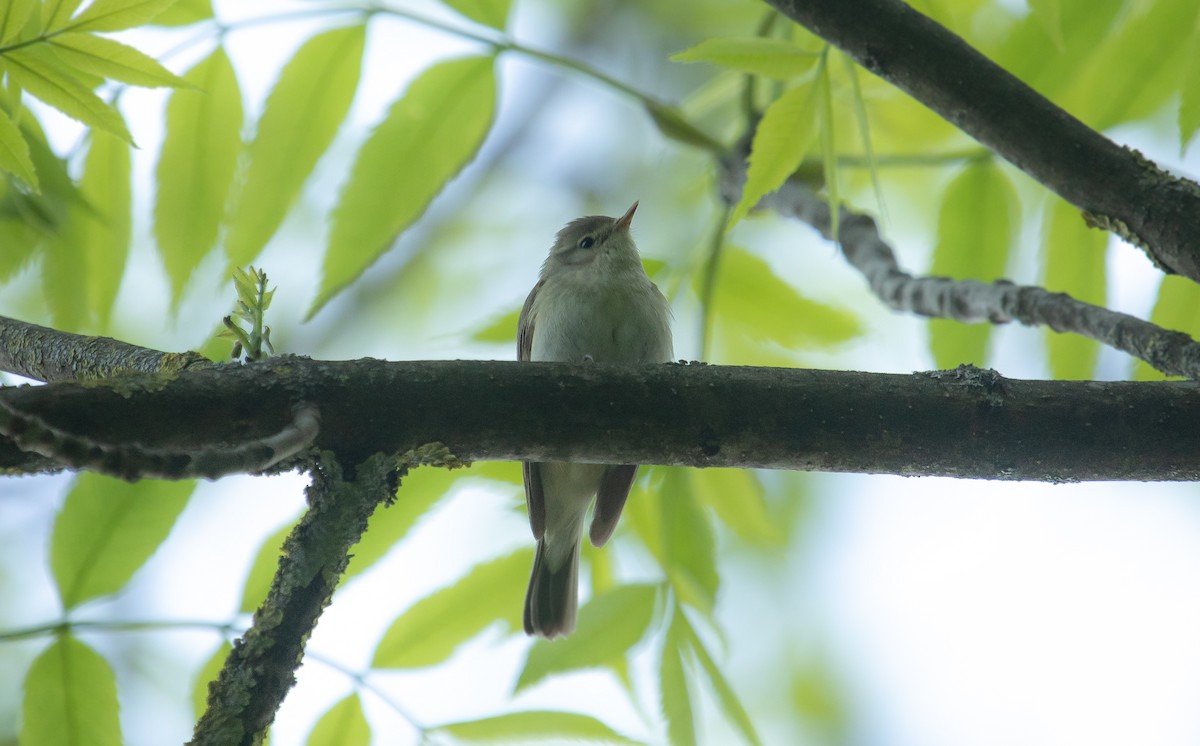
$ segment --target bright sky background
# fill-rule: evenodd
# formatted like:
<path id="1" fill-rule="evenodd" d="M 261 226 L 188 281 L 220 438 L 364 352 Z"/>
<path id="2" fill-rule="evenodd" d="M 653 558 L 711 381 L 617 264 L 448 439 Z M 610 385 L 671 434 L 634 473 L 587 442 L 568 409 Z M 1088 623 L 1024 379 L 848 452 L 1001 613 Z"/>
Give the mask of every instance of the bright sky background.
<path id="1" fill-rule="evenodd" d="M 854 742 L 884 746 L 976 744 L 1192 744 L 1200 741 L 1200 593 L 1200 518 L 1195 485 L 981 483 L 946 479 L 813 475 L 807 479 L 814 502 L 806 542 L 775 562 L 729 546 L 719 609 L 731 638 L 727 669 L 754 714 L 787 706 L 786 693 L 762 689 L 755 672 L 782 657 L 831 660 L 855 708 Z M 410 603 L 459 577 L 472 564 L 530 541 L 522 515 L 510 510 L 518 496 L 467 488 L 427 519 L 413 537 L 335 598 L 309 643 L 311 653 L 271 735 L 274 746 L 299 744 L 317 717 L 351 688 L 351 681 L 319 659 L 363 671 L 380 634 Z M 201 485 L 178 529 L 117 601 L 86 606 L 78 615 L 222 620 L 240 601 L 241 580 L 261 541 L 301 511 L 303 478 L 232 478 Z M 429 724 L 535 705 L 590 712 L 638 737 L 656 738 L 605 674 L 587 674 L 548 680 L 510 706 L 507 696 L 528 643 L 516 638 L 500 644 L 494 629 L 462 650 L 449 666 L 378 678 L 415 719 Z M 479 357 L 479 349 L 458 347 L 453 335 L 476 320 L 481 307 L 499 313 L 524 296 L 555 230 L 578 213 L 579 200 L 533 181 L 527 194 L 494 198 L 497 208 L 519 211 L 528 230 L 514 245 L 472 247 L 495 280 L 467 305 L 450 298 L 440 333 L 419 337 L 397 325 L 395 335 L 336 334 L 322 318 L 277 342 L 278 347 L 305 354 L 320 343 L 324 357 Z M 854 272 L 831 260 L 835 251 L 798 228 L 783 237 L 752 224 L 739 235 L 746 245 L 763 236 L 761 252 L 805 293 L 820 298 L 853 293 L 870 330 L 868 338 L 829 362 L 833 366 L 902 372 L 931 368 L 921 321 L 895 316 L 868 301 Z M 159 733 L 125 731 L 132 745 L 182 741 L 191 730 L 190 713 L 176 707 L 190 696 L 191 676 L 218 641 L 211 632 L 82 636 L 104 651 L 140 645 L 155 668 L 122 674 L 126 724 L 161 716 Z M 174 327 L 161 328 L 168 298 L 149 240 L 149 202 L 141 203 L 138 242 L 116 314 L 130 342 L 176 349 L 199 342 L 212 326 L 189 319 L 218 319 L 229 303 L 218 258 L 205 263 Z M 346 153 L 411 77 L 430 60 L 463 49 L 460 41 L 388 21 L 373 28 L 353 117 L 359 131 L 343 131 L 338 146 Z M 18 566 L 13 557 L 45 558 L 53 493 L 65 490 L 68 479 L 41 477 L 7 481 L 0 492 L 3 567 Z M 318 24 L 294 23 L 231 35 L 228 44 L 252 113 L 257 111 L 281 64 Z M 271 312 L 278 318 L 301 318 L 316 286 L 316 262 L 295 254 L 313 217 L 292 216 L 284 240 L 275 240 L 260 263 L 280 289 Z M 597 133 L 613 118 L 639 117 L 632 108 L 589 83 L 571 80 L 578 109 L 549 111 L 552 153 L 570 151 L 580 139 L 619 148 Z M 1111 252 L 1114 305 L 1146 317 L 1158 277 L 1137 250 L 1117 244 Z M 141 150 L 135 165 L 148 183 L 161 133 L 162 94 L 133 92 L 122 105 Z M 1045 377 L 1040 357 L 1030 355 L 1035 335 L 1003 330 L 997 368 L 1008 377 Z M 1114 133 L 1165 165 L 1197 173 L 1196 156 L 1180 162 L 1174 132 L 1162 130 Z M 43 563 L 26 561 L 29 602 L 11 620 L 31 624 L 58 616 Z M 641 197 L 636 229 L 643 246 L 670 239 L 671 226 L 657 224 L 653 197 L 634 188 L 613 189 L 612 212 Z M 555 37 L 551 16 L 534 1 L 516 0 L 516 36 L 536 44 Z M 372 694 L 363 695 L 380 743 L 410 743 L 413 730 Z M 525 77 L 542 73 L 525 61 L 504 61 L 500 126 Z M 219 1 L 219 17 L 231 20 L 304 3 Z M 908 239 L 905 216 L 890 216 L 889 234 L 915 269 L 925 248 Z M 332 203 L 340 171 L 326 159 L 310 196 L 317 205 Z M 643 708 L 654 712 L 653 643 L 641 651 Z M 1101 370 L 1106 377 L 1124 377 L 1128 360 L 1105 351 Z M 780 743 L 794 735 L 765 720 L 760 724 L 765 743 Z M 622 568 L 637 574 L 640 558 L 617 543 Z M 132 36 L 148 52 L 169 48 L 161 37 Z M 72 143 L 79 130 L 56 124 L 56 139 Z M 731 736 L 715 721 L 708 743 L 725 743 Z M 401 249 L 382 263 L 402 262 Z"/>

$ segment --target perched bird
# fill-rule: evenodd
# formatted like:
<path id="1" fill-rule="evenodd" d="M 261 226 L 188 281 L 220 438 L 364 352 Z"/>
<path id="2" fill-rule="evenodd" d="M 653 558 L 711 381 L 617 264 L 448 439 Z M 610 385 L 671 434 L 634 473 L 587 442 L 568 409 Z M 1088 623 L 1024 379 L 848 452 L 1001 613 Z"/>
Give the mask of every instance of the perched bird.
<path id="1" fill-rule="evenodd" d="M 518 360 L 527 361 L 594 362 L 634 364 L 672 362 L 673 356 L 669 304 L 645 273 L 629 227 L 638 205 L 636 201 L 622 217 L 588 216 L 576 219 L 559 231 L 536 284 L 525 301 L 518 323 Z M 612 536 L 637 471 L 637 465 L 612 465 L 559 462 L 526 462 L 522 468 L 531 528 L 538 543 L 524 610 L 525 633 L 552 639 L 569 634 L 575 626 L 578 597 L 578 572 L 582 527 L 589 504 L 596 498 L 589 534 L 593 544 L 599 548 Z"/>

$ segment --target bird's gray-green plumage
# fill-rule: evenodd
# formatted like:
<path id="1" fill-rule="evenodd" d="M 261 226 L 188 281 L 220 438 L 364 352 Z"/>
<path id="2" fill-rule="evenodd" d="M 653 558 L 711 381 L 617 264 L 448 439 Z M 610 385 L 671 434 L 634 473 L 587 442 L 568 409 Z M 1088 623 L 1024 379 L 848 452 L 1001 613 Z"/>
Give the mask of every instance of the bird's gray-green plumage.
<path id="1" fill-rule="evenodd" d="M 669 306 L 663 295 L 645 274 L 629 228 L 637 203 L 623 217 L 588 216 L 572 221 L 559 232 L 537 282 L 525 302 L 518 325 L 518 359 L 528 361 L 593 362 L 638 364 L 673 361 Z M 596 547 L 605 544 L 615 528 L 637 470 L 637 465 L 605 465 L 552 462 L 524 464 L 523 472 L 531 526 L 538 545 L 525 605 L 524 622 L 526 633 L 551 638 L 567 634 L 574 629 L 577 605 L 579 549 L 585 514 L 594 496 L 597 500 L 588 536 Z"/>

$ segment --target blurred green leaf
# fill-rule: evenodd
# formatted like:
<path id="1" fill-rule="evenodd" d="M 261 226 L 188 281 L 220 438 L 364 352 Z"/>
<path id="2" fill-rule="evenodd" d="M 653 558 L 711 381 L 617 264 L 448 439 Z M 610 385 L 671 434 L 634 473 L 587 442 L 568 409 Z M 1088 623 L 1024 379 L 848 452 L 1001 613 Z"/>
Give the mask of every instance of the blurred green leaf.
<path id="1" fill-rule="evenodd" d="M 991 281 L 1004 275 L 1018 211 L 1016 194 L 1003 171 L 991 160 L 970 164 L 946 187 L 939 213 L 938 236 L 930 274 L 958 280 L 969 279 Z M 930 323 L 930 343 L 936 366 L 945 369 L 968 363 L 982 366 L 986 364 L 986 351 L 991 331 L 991 324 L 967 324 L 945 319 L 931 319 Z"/>
<path id="2" fill-rule="evenodd" d="M 852 314 L 802 297 L 795 288 L 778 277 L 764 260 L 739 247 L 727 246 L 722 256 L 713 297 L 713 318 L 715 326 L 730 325 L 735 333 L 773 341 L 787 348 L 810 347 L 824 347 L 843 342 L 861 334 L 859 323 Z M 695 280 L 697 292 L 700 279 Z"/>
<path id="3" fill-rule="evenodd" d="M 223 666 L 225 661 L 232 649 L 232 645 L 224 641 L 214 652 L 200 669 L 197 674 L 193 684 L 192 699 L 194 717 L 197 721 L 207 708 L 207 700 L 210 682 L 215 681 Z"/>
<path id="4" fill-rule="evenodd" d="M 743 193 L 730 218 L 729 225 L 734 225 L 747 215 L 758 203 L 762 197 L 777 190 L 798 167 L 816 139 L 819 121 L 817 104 L 821 88 L 818 77 L 787 90 L 766 109 L 754 135 Z"/>
<path id="5" fill-rule="evenodd" d="M 664 531 L 662 527 L 662 503 L 658 496 L 667 467 L 642 467 L 632 487 L 623 513 L 622 524 L 633 530 L 660 566 L 665 564 L 663 544 Z"/>
<path id="6" fill-rule="evenodd" d="M 580 609 L 576 631 L 566 638 L 554 641 L 537 640 L 531 648 L 525 665 L 519 676 L 516 686 L 518 692 L 540 681 L 549 675 L 581 669 L 600 667 L 621 659 L 645 636 L 652 618 L 657 587 L 650 584 L 620 586 L 594 597 Z"/>
<path id="7" fill-rule="evenodd" d="M 81 13 L 70 21 L 69 27 L 75 31 L 103 32 L 124 30 L 147 23 L 178 0 L 95 0 Z"/>
<path id="8" fill-rule="evenodd" d="M 672 55 L 671 59 L 680 62 L 710 62 L 747 73 L 783 80 L 799 77 L 810 73 L 820 59 L 820 54 L 808 51 L 789 41 L 760 37 L 743 38 L 717 38 L 705 40 L 693 47 Z"/>
<path id="9" fill-rule="evenodd" d="M 828 666 L 823 661 L 817 661 L 805 666 L 794 669 L 791 685 L 791 701 L 794 709 L 808 727 L 815 727 L 828 743 L 844 743 L 850 723 L 843 698 Z"/>
<path id="10" fill-rule="evenodd" d="M 159 251 L 171 280 L 173 303 L 178 304 L 186 281 L 216 241 L 240 148 L 240 132 L 243 120 L 242 100 L 235 73 L 224 50 L 219 47 L 210 55 L 187 72 L 183 78 L 200 90 L 181 89 L 173 91 L 167 106 L 167 130 L 156 172 L 158 189 L 154 212 L 154 229 Z"/>
<path id="11" fill-rule="evenodd" d="M 691 699 L 683 659 L 684 647 L 687 643 L 686 634 L 681 628 L 682 610 L 676 605 L 673 614 L 673 619 L 662 645 L 660 672 L 660 684 L 661 710 L 668 727 L 668 739 L 672 746 L 693 746 L 696 742 L 696 738 Z"/>
<path id="12" fill-rule="evenodd" d="M 314 727 L 306 742 L 308 746 L 370 746 L 372 739 L 372 733 L 362 708 L 361 700 L 357 694 L 351 694 L 340 701 L 323 714 Z"/>
<path id="13" fill-rule="evenodd" d="M 764 489 L 756 474 L 749 469 L 711 468 L 688 470 L 691 492 L 699 502 L 713 509 L 720 520 L 742 539 L 752 544 L 761 545 L 778 544 L 783 538 L 782 531 L 767 509 Z"/>
<path id="14" fill-rule="evenodd" d="M 91 473 L 84 473 L 78 477 L 55 521 L 50 547 L 51 567 L 64 607 L 70 609 L 89 599 L 115 592 L 122 588 L 153 554 L 167 537 L 177 518 L 186 505 L 195 485 L 191 481 L 171 482 L 148 480 L 131 483 Z"/>
<path id="15" fill-rule="evenodd" d="M 42 21 L 46 31 L 57 31 L 66 25 L 83 0 L 42 0 Z"/>
<path id="16" fill-rule="evenodd" d="M 37 98 L 71 118 L 91 127 L 102 129 L 132 144 L 132 138 L 119 112 L 94 93 L 81 79 L 82 73 L 64 63 L 48 45 L 38 44 L 9 50 L 4 54 L 5 69 L 15 83 Z"/>
<path id="17" fill-rule="evenodd" d="M 1067 88 L 1058 103 L 1097 130 L 1107 129 L 1116 124 L 1152 113 L 1179 90 L 1180 78 L 1200 8 L 1193 0 L 1161 0 L 1140 4 L 1137 12 L 1129 12 L 1128 5 L 1112 32 L 1090 50 L 1086 64 L 1074 84 Z"/>
<path id="18" fill-rule="evenodd" d="M 254 139 L 247 149 L 248 162 L 245 181 L 231 215 L 225 250 L 233 266 L 242 266 L 253 261 L 280 225 L 321 156 L 329 146 L 348 111 L 358 85 L 366 27 L 359 24 L 326 32 L 313 37 L 300 48 L 284 68 L 268 99 Z"/>
<path id="19" fill-rule="evenodd" d="M 57 35 L 47 40 L 64 63 L 86 72 L 143 87 L 170 87 L 187 86 L 186 81 L 173 73 L 152 58 L 138 50 L 111 39 L 84 33 L 71 32 Z"/>
<path id="20" fill-rule="evenodd" d="M 1180 96 L 1180 103 L 1178 115 L 1178 124 L 1180 132 L 1180 151 L 1181 157 L 1200 126 L 1200 27 L 1193 33 L 1188 45 L 1181 77 Z"/>
<path id="21" fill-rule="evenodd" d="M 681 626 L 681 635 L 686 637 L 691 651 L 707 676 L 709 684 L 716 696 L 717 702 L 722 711 L 729 720 L 741 733 L 746 742 L 757 746 L 761 741 L 742 703 L 702 642 L 684 616 L 681 609 L 677 609 L 678 622 Z"/>
<path id="22" fill-rule="evenodd" d="M 38 186 L 37 175 L 29 151 L 29 147 L 17 126 L 4 110 L 0 108 L 0 169 L 13 174 L 22 181 L 36 191 Z"/>
<path id="23" fill-rule="evenodd" d="M 1151 315 L 1151 321 L 1159 326 L 1188 334 L 1195 339 L 1200 338 L 1200 287 L 1193 281 L 1179 275 L 1165 275 L 1160 285 L 1156 302 Z M 1168 377 L 1138 358 L 1134 363 L 1133 376 L 1135 380 L 1162 380 Z"/>
<path id="24" fill-rule="evenodd" d="M 476 566 L 461 580 L 418 601 L 392 623 L 377 646 L 372 665 L 376 668 L 409 668 L 433 665 L 449 658 L 458 647 L 498 620 L 506 623 L 509 629 L 521 628 L 521 600 L 533 561 L 533 548 L 527 548 Z"/>
<path id="25" fill-rule="evenodd" d="M 567 712 L 549 711 L 525 711 L 443 725 L 430 729 L 435 733 L 442 734 L 466 743 L 526 743 L 548 739 L 575 741 L 591 743 L 638 744 L 643 743 L 621 735 L 602 722 L 589 716 Z"/>
<path id="26" fill-rule="evenodd" d="M 257 610 L 267 596 L 282 554 L 282 548 L 284 541 L 295 526 L 296 520 L 285 525 L 265 539 L 262 543 L 245 581 L 242 598 L 239 608 L 240 613 L 251 613 Z"/>
<path id="27" fill-rule="evenodd" d="M 122 742 L 119 720 L 119 707 L 115 677 L 112 670 L 104 659 L 87 645 L 71 636 L 61 636 L 36 658 L 25 678 L 23 716 L 20 743 L 29 745 L 80 746 L 119 746 Z"/>
<path id="28" fill-rule="evenodd" d="M 87 301 L 90 313 L 96 318 L 100 331 L 106 330 L 122 279 L 132 238 L 131 152 L 128 143 L 106 133 L 97 131 L 92 133 L 80 186 L 82 195 L 89 208 L 78 208 L 72 212 L 67 233 L 68 240 L 75 240 L 83 247 Z"/>
<path id="29" fill-rule="evenodd" d="M 413 81 L 404 95 L 394 103 L 384 119 L 362 147 L 332 215 L 332 225 L 320 289 L 306 317 L 310 318 L 330 299 L 361 274 L 389 248 L 399 234 L 421 216 L 432 198 L 472 159 L 489 131 L 494 114 L 496 89 L 492 57 L 472 57 L 435 64 Z"/>
<path id="30" fill-rule="evenodd" d="M 39 248 L 40 234 L 23 220 L 10 215 L 0 214 L 0 244 L 6 249 L 0 252 L 0 282 L 6 282 L 28 264 Z"/>
<path id="31" fill-rule="evenodd" d="M 500 30 L 505 30 L 512 0 L 441 0 L 448 6 L 467 18 L 481 24 Z"/>
<path id="32" fill-rule="evenodd" d="M 836 124 L 834 116 L 833 94 L 830 65 L 826 64 L 820 68 L 817 93 L 820 105 L 820 137 L 822 160 L 822 170 L 827 201 L 830 207 L 830 217 L 832 229 L 832 241 L 838 240 L 840 218 L 839 214 L 840 208 L 838 154 L 836 148 Z"/>
<path id="33" fill-rule="evenodd" d="M 470 478 L 486 479 L 512 484 L 515 474 L 517 484 L 521 484 L 519 464 L 502 464 L 497 461 L 473 464 L 469 469 L 448 469 L 429 467 L 415 469 L 403 478 L 395 503 L 373 513 L 368 522 L 368 529 L 351 551 L 352 556 L 342 582 L 359 574 L 375 563 L 408 534 L 418 521 L 449 495 L 452 488 L 462 480 Z"/>
<path id="34" fill-rule="evenodd" d="M 1048 290 L 1066 293 L 1081 301 L 1102 306 L 1106 303 L 1106 248 L 1108 241 L 1108 233 L 1087 226 L 1078 209 L 1061 199 L 1053 196 L 1047 210 L 1044 250 L 1043 254 L 1045 262 L 1044 285 Z M 1061 334 L 1047 329 L 1046 336 L 1051 373 L 1055 379 L 1092 379 L 1100 350 L 1099 342 L 1074 334 Z"/>
<path id="35" fill-rule="evenodd" d="M 496 343 L 511 343 L 515 345 L 517 334 L 517 326 L 521 309 L 516 309 L 500 316 L 486 326 L 475 331 L 469 337 L 470 341 Z"/>
<path id="36" fill-rule="evenodd" d="M 681 599 L 708 614 L 712 613 L 719 584 L 719 577 L 717 573 L 715 540 L 708 517 L 698 506 L 691 490 L 687 470 L 680 468 L 669 468 L 666 473 L 661 489 L 663 542 L 666 574 Z"/>
<path id="37" fill-rule="evenodd" d="M 213 12 L 211 0 L 180 0 L 161 12 L 152 19 L 153 25 L 169 27 L 182 26 L 213 18 Z"/>
<path id="38" fill-rule="evenodd" d="M 0 43 L 6 43 L 12 40 L 22 31 L 32 12 L 38 5 L 38 0 L 7 0 L 4 7 L 0 7 Z"/>
<path id="39" fill-rule="evenodd" d="M 1061 0 L 1027 0 L 1029 6 L 1032 13 L 1042 25 L 1053 42 L 1060 49 L 1064 47 L 1063 34 Z"/>

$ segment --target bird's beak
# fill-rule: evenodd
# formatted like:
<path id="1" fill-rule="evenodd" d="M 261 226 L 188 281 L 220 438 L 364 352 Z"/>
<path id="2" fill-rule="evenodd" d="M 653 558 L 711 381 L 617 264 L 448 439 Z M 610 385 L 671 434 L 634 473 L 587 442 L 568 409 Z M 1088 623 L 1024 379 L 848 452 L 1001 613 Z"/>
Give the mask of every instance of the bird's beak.
<path id="1" fill-rule="evenodd" d="M 628 230 L 630 226 L 635 212 L 640 202 L 635 201 L 625 214 L 616 221 L 614 225 L 614 230 Z"/>

